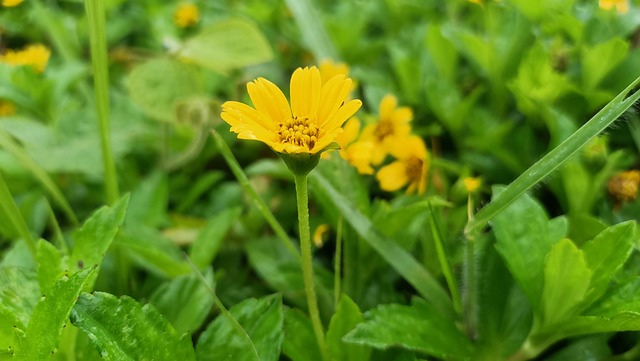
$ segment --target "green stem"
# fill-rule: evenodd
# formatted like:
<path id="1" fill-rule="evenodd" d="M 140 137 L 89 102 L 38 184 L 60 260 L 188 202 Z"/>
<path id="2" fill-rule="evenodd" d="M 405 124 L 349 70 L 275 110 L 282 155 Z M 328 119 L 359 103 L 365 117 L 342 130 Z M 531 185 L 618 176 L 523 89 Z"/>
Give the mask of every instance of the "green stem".
<path id="1" fill-rule="evenodd" d="M 522 174 L 510 184 L 487 205 L 476 214 L 474 219 L 470 220 L 465 228 L 465 233 L 469 234 L 484 227 L 489 221 L 521 195 L 548 175 L 567 160 L 590 140 L 599 134 L 611 124 L 640 98 L 640 91 L 636 91 L 631 95 L 626 97 L 640 81 L 640 76 L 619 94 L 599 112 L 592 118 L 557 147 L 551 151 Z"/>
<path id="2" fill-rule="evenodd" d="M 109 104 L 108 63 L 105 24 L 105 7 L 104 0 L 85 0 L 85 5 L 89 27 L 90 42 L 91 48 L 92 68 L 94 76 L 94 87 L 99 125 L 101 146 L 105 176 L 106 188 L 106 195 L 107 203 L 111 205 L 119 199 L 119 194 L 115 164 L 112 152 L 110 138 L 109 111 Z"/>
<path id="3" fill-rule="evenodd" d="M 465 245 L 464 275 L 463 273 L 465 287 L 463 301 L 464 316 L 466 333 L 471 339 L 475 339 L 476 333 L 477 318 L 476 307 L 476 297 L 477 291 L 475 275 L 476 271 L 475 250 L 475 240 L 467 238 Z"/>
<path id="4" fill-rule="evenodd" d="M 339 216 L 336 234 L 336 244 L 334 266 L 334 305 L 336 309 L 337 309 L 341 293 L 341 283 L 342 261 L 342 237 L 343 221 L 342 216 Z"/>
<path id="5" fill-rule="evenodd" d="M 54 234 L 54 243 L 58 248 L 58 249 L 62 250 L 63 254 L 68 255 L 70 254 L 69 249 L 58 221 L 52 208 L 50 204 L 47 199 L 46 203 L 47 211 L 49 215 L 50 221 L 50 225 L 52 229 L 52 233 Z"/>
<path id="6" fill-rule="evenodd" d="M 308 198 L 307 175 L 300 175 L 294 174 L 298 213 L 300 240 L 300 245 L 302 260 L 302 266 L 306 297 L 310 316 L 317 341 L 323 360 L 330 361 L 323 328 L 320 318 L 314 283 L 313 274 L 311 246 L 309 220 Z"/>
<path id="7" fill-rule="evenodd" d="M 222 137 L 214 130 L 212 130 L 212 135 L 217 147 L 246 194 L 252 199 L 255 205 L 281 241 L 295 259 L 300 259 L 300 254 L 285 231 L 275 217 L 266 204 L 251 185 L 246 175 L 237 161 L 235 157 Z"/>
<path id="8" fill-rule="evenodd" d="M 13 198 L 1 172 L 0 173 L 0 208 L 19 234 L 22 239 L 24 240 L 35 259 L 37 251 L 36 244 L 20 211 Z"/>

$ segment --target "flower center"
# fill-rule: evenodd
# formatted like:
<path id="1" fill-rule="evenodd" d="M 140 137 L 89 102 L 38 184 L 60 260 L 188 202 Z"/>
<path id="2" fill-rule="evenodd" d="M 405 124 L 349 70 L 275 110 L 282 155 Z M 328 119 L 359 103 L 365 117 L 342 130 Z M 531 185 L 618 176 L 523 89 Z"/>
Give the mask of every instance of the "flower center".
<path id="1" fill-rule="evenodd" d="M 388 136 L 394 133 L 394 128 L 393 123 L 389 121 L 381 120 L 378 124 L 375 129 L 374 134 L 378 141 L 382 141 L 384 139 Z"/>
<path id="2" fill-rule="evenodd" d="M 405 165 L 405 171 L 408 178 L 413 181 L 420 180 L 422 176 L 423 160 L 413 156 L 406 160 Z"/>
<path id="3" fill-rule="evenodd" d="M 309 117 L 299 117 L 295 116 L 279 124 L 280 129 L 277 134 L 278 134 L 280 143 L 287 144 L 294 144 L 294 145 L 306 147 L 310 150 L 314 147 L 318 139 L 320 130 L 316 124 L 310 121 Z"/>

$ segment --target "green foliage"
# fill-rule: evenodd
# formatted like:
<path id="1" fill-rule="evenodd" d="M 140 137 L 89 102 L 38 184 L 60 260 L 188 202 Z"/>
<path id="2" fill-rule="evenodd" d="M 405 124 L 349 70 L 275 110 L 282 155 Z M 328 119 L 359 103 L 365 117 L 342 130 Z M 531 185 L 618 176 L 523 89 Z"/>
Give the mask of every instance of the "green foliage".
<path id="1" fill-rule="evenodd" d="M 151 305 L 142 306 L 127 295 L 120 298 L 102 292 L 91 294 L 84 293 L 78 298 L 71 315 L 71 322 L 77 327 L 88 334 L 93 344 L 98 350 L 103 358 L 107 360 L 138 360 L 144 358 L 149 358 L 155 360 L 195 360 L 195 353 L 188 337 L 181 337 L 166 319 Z"/>

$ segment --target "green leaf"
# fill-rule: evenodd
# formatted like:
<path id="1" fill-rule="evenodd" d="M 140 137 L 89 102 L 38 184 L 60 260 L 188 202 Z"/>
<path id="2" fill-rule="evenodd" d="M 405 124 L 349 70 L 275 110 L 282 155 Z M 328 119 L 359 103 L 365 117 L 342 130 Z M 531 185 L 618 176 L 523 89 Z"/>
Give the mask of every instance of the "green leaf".
<path id="1" fill-rule="evenodd" d="M 179 334 L 187 333 L 191 334 L 198 330 L 209 313 L 213 304 L 213 298 L 208 289 L 195 274 L 190 274 L 179 277 L 158 287 L 151 297 L 150 301 L 168 321 L 170 321 Z M 212 285 L 213 282 L 213 272 L 207 272 L 206 277 Z"/>
<path id="2" fill-rule="evenodd" d="M 217 22 L 203 29 L 200 33 L 186 41 L 178 53 L 179 57 L 212 70 L 225 73 L 231 70 L 261 63 L 271 60 L 272 54 L 268 41 L 255 25 L 239 18 L 234 18 Z"/>
<path id="3" fill-rule="evenodd" d="M 592 47 L 584 47 L 581 52 L 582 64 L 583 85 L 587 89 L 592 89 L 596 88 L 609 72 L 615 68 L 619 63 L 625 59 L 629 48 L 629 43 L 623 39 L 615 37 L 608 41 L 600 43 Z"/>
<path id="4" fill-rule="evenodd" d="M 369 360 L 370 350 L 366 347 L 359 345 L 349 344 L 342 341 L 343 336 L 356 327 L 356 325 L 363 321 L 363 317 L 358 305 L 351 300 L 346 294 L 342 294 L 335 313 L 331 319 L 326 335 L 328 347 L 333 360 L 338 361 L 356 361 L 361 360 L 365 361 Z"/>
<path id="5" fill-rule="evenodd" d="M 452 314 L 453 310 L 451 301 L 447 293 L 434 277 L 419 263 L 415 259 L 411 254 L 406 251 L 395 242 L 382 235 L 368 218 L 358 210 L 321 175 L 315 172 L 309 177 L 313 187 L 322 188 L 327 196 L 344 215 L 350 215 L 344 218 L 368 244 L 373 248 L 426 299 L 433 303 L 439 310 L 448 314 Z"/>
<path id="6" fill-rule="evenodd" d="M 166 58 L 156 58 L 138 66 L 130 73 L 128 80 L 128 87 L 131 98 L 146 114 L 159 120 L 170 122 L 175 119 L 177 104 L 180 100 L 201 94 L 202 84 L 201 79 L 194 68 L 175 60 Z"/>
<path id="7" fill-rule="evenodd" d="M 64 277 L 57 281 L 50 294 L 44 294 L 42 298 L 36 306 L 26 331 L 25 345 L 22 351 L 27 360 L 40 360 L 48 358 L 57 351 L 63 329 L 69 318 L 72 308 L 83 288 L 90 280 L 92 275 L 96 270 L 95 266 L 84 270 L 73 275 L 69 278 Z"/>
<path id="8" fill-rule="evenodd" d="M 613 355 L 608 343 L 610 336 L 608 335 L 595 335 L 585 338 L 576 340 L 561 350 L 555 353 L 545 361 L 564 361 L 568 360 L 595 361 L 606 360 Z"/>
<path id="9" fill-rule="evenodd" d="M 315 10 L 312 0 L 287 0 L 285 1 L 295 20 L 299 28 L 308 51 L 312 53 L 317 61 L 328 59 L 338 60 L 337 53 L 331 40 L 326 30 L 322 21 L 322 16 Z"/>
<path id="10" fill-rule="evenodd" d="M 633 248 L 636 225 L 634 221 L 628 221 L 608 228 L 601 232 L 593 239 L 584 244 L 583 249 L 588 267 L 593 271 L 588 298 L 592 303 L 605 293 L 613 276 L 623 265 L 629 256 Z"/>
<path id="11" fill-rule="evenodd" d="M 248 299 L 236 305 L 229 310 L 231 314 L 238 322 L 246 332 L 250 339 L 251 343 L 244 337 L 238 331 L 226 317 L 219 315 L 207 328 L 199 338 L 196 349 L 198 361 L 215 360 L 241 361 L 246 360 L 275 361 L 279 359 L 284 334 L 283 329 L 284 317 L 282 307 L 282 298 L 278 295 L 273 295 L 258 299 Z"/>
<path id="12" fill-rule="evenodd" d="M 544 283 L 542 295 L 542 301 L 541 328 L 554 327 L 577 313 L 588 291 L 592 272 L 587 266 L 584 253 L 573 244 L 570 240 L 565 238 L 553 245 L 550 253 L 547 258 L 544 269 Z"/>
<path id="13" fill-rule="evenodd" d="M 126 296 L 119 298 L 107 293 L 97 292 L 93 294 L 81 294 L 71 314 L 71 322 L 88 334 L 92 342 L 105 360 L 124 361 L 133 360 L 175 361 L 173 360 L 195 361 L 195 354 L 189 337 L 181 337 L 166 319 L 151 305 L 142 306 L 130 297 Z"/>
<path id="14" fill-rule="evenodd" d="M 169 240 L 165 238 L 156 230 L 151 228 L 135 227 L 131 227 L 122 232 L 116 241 L 115 245 L 125 250 L 127 255 L 136 263 L 142 267 L 162 277 L 168 277 L 170 278 L 191 273 L 191 268 L 184 260 L 180 249 Z"/>
<path id="15" fill-rule="evenodd" d="M 37 278 L 36 273 L 32 270 L 15 267 L 9 268 L 0 268 L 0 307 L 12 314 L 19 320 L 18 327 L 25 329 L 38 302 L 40 295 L 40 291 Z"/>
<path id="16" fill-rule="evenodd" d="M 21 348 L 19 339 L 23 339 L 25 326 L 21 322 L 16 315 L 12 313 L 9 309 L 0 304 L 0 360 L 2 360 L 2 353 L 6 351 L 8 353 Z"/>
<path id="17" fill-rule="evenodd" d="M 543 273 L 545 258 L 551 249 L 552 244 L 559 240 L 566 232 L 566 222 L 563 229 L 562 223 L 550 228 L 550 222 L 541 205 L 530 196 L 526 194 L 520 197 L 494 218 L 493 230 L 497 240 L 496 247 L 512 274 L 527 296 L 534 310 L 540 310 L 540 297 L 543 287 Z M 498 193 L 500 189 L 496 188 L 494 194 Z"/>
<path id="18" fill-rule="evenodd" d="M 241 213 L 242 207 L 234 207 L 221 212 L 209 220 L 206 225 L 201 231 L 194 243 L 189 250 L 189 256 L 193 263 L 199 268 L 203 268 L 211 264 L 217 254 L 227 232 L 231 227 L 233 222 L 237 220 Z"/>
<path id="19" fill-rule="evenodd" d="M 129 200 L 129 195 L 125 195 L 111 207 L 103 207 L 96 211 L 90 218 L 86 220 L 81 229 L 74 233 L 74 247 L 68 265 L 68 269 L 71 274 L 95 266 L 99 267 L 106 252 L 113 241 L 119 229 L 123 222 Z M 93 276 L 97 276 L 97 271 Z"/>
<path id="20" fill-rule="evenodd" d="M 161 172 L 155 172 L 140 183 L 135 191 L 131 193 L 131 197 L 128 208 L 125 223 L 127 225 L 138 226 L 142 225 L 152 227 L 159 227 L 166 218 L 166 211 L 168 203 L 168 187 L 166 175 Z"/>
<path id="21" fill-rule="evenodd" d="M 470 359 L 474 351 L 473 346 L 467 338 L 457 327 L 454 321 L 448 318 L 427 302 L 416 298 L 413 301 L 411 306 L 392 304 L 379 306 L 365 314 L 366 321 L 360 324 L 343 338 L 344 341 L 385 349 L 394 346 L 398 346 L 411 350 L 421 352 L 438 357 L 448 359 Z"/>
<path id="22" fill-rule="evenodd" d="M 56 247 L 42 238 L 38 243 L 36 257 L 38 265 L 37 270 L 39 284 L 41 292 L 48 295 L 53 289 L 56 282 L 65 272 L 62 256 Z"/>
<path id="23" fill-rule="evenodd" d="M 284 330 L 285 338 L 282 346 L 284 354 L 293 361 L 321 361 L 320 353 L 311 322 L 309 318 L 300 310 L 287 307 L 284 307 Z"/>

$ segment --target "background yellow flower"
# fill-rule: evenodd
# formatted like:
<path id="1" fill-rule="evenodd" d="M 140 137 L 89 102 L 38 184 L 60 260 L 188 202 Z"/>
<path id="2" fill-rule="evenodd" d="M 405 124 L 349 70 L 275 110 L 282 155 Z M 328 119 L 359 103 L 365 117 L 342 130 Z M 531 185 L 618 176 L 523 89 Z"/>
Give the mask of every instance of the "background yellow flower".
<path id="1" fill-rule="evenodd" d="M 46 47 L 40 44 L 33 44 L 35 45 L 30 45 L 19 51 L 9 50 L 4 54 L 0 56 L 0 62 L 15 66 L 31 66 L 38 72 L 44 72 L 50 56 L 50 50 Z"/>
<path id="2" fill-rule="evenodd" d="M 199 9 L 195 4 L 191 3 L 181 3 L 176 9 L 174 15 L 174 23 L 179 27 L 183 28 L 192 26 L 198 23 L 200 16 Z"/>
<path id="3" fill-rule="evenodd" d="M 391 95 L 387 95 L 381 100 L 379 118 L 377 122 L 366 126 L 363 131 L 361 138 L 364 141 L 370 141 L 374 144 L 371 156 L 371 161 L 373 165 L 381 164 L 387 154 L 390 153 L 392 145 L 399 139 L 405 138 L 410 135 L 411 129 L 410 123 L 413 118 L 413 113 L 409 107 L 397 107 L 397 100 L 395 96 Z"/>
<path id="4" fill-rule="evenodd" d="M 3 0 L 2 3 L 3 6 L 6 7 L 13 7 L 18 5 L 24 1 L 22 0 Z"/>
<path id="5" fill-rule="evenodd" d="M 605 10 L 611 10 L 609 9 L 615 8 L 617 12 L 621 14 L 625 14 L 627 13 L 629 9 L 629 5 L 628 0 L 599 0 L 599 7 Z"/>
<path id="6" fill-rule="evenodd" d="M 409 136 L 401 141 L 397 142 L 390 152 L 397 160 L 381 168 L 378 172 L 376 176 L 382 189 L 386 191 L 395 191 L 409 184 L 406 193 L 412 193 L 416 191 L 420 194 L 425 193 L 427 181 L 427 176 L 429 165 L 428 153 L 423 140 L 417 136 Z"/>

